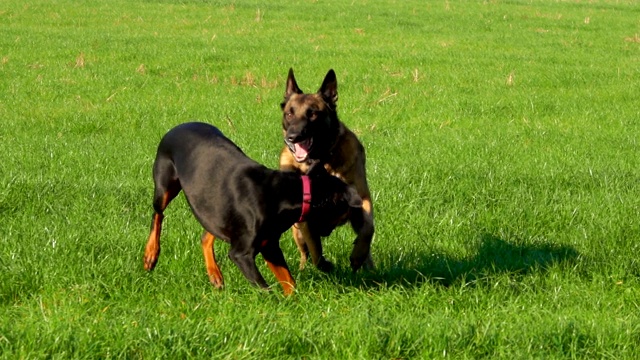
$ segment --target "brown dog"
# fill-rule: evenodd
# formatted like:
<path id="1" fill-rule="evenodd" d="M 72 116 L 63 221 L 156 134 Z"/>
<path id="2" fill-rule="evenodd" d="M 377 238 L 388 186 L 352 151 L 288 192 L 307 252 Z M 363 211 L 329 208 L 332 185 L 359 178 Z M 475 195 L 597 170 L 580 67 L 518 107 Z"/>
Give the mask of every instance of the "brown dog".
<path id="1" fill-rule="evenodd" d="M 366 177 L 364 148 L 355 135 L 337 118 L 336 103 L 338 98 L 336 76 L 334 70 L 329 70 L 318 92 L 306 95 L 298 86 L 291 68 L 288 75 L 284 100 L 281 105 L 283 113 L 283 132 L 286 145 L 280 155 L 280 170 L 295 171 L 302 174 L 307 173 L 313 162 L 320 161 L 331 174 L 354 186 L 362 200 L 362 211 L 353 211 L 349 220 L 353 229 L 357 235 L 350 258 L 351 266 L 355 272 L 364 264 L 368 268 L 374 267 L 370 254 L 370 247 L 374 233 L 373 207 Z M 292 228 L 294 239 L 301 254 L 300 268 L 304 267 L 307 260 L 307 250 L 311 255 L 313 263 L 322 271 L 330 271 L 333 265 L 323 257 L 320 236 L 309 229 L 306 223 L 298 223 Z"/>

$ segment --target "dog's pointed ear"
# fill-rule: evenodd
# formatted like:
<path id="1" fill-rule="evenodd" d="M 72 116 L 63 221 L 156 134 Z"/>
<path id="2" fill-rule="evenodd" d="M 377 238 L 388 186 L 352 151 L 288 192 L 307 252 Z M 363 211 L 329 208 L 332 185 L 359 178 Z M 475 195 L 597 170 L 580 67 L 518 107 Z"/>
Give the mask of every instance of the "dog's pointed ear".
<path id="1" fill-rule="evenodd" d="M 345 196 L 348 203 L 351 208 L 362 208 L 363 204 L 362 198 L 358 194 L 356 189 L 352 186 L 348 186 L 347 189 Z"/>
<path id="2" fill-rule="evenodd" d="M 326 75 L 320 88 L 318 92 L 324 99 L 330 103 L 335 104 L 338 100 L 338 98 L 337 85 L 338 87 L 336 75 L 333 69 L 330 69 Z"/>
<path id="3" fill-rule="evenodd" d="M 286 102 L 289 99 L 291 95 L 296 94 L 302 94 L 303 92 L 298 86 L 296 81 L 295 78 L 294 73 L 292 68 L 290 68 L 288 74 L 288 75 L 284 97 Z"/>

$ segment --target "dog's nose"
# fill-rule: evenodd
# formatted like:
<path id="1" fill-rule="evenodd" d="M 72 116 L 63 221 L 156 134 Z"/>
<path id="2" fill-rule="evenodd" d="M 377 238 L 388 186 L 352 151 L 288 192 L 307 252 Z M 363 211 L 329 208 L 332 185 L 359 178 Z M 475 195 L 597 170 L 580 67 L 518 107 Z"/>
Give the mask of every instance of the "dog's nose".
<path id="1" fill-rule="evenodd" d="M 294 133 L 296 134 L 287 134 L 286 139 L 288 142 L 293 143 L 297 142 L 301 136 L 299 133 Z"/>

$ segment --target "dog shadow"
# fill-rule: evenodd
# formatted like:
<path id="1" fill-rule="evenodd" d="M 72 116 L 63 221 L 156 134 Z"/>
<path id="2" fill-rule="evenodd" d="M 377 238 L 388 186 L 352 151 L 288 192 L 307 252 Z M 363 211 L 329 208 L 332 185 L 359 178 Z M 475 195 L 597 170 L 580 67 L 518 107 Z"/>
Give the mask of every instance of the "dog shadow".
<path id="1" fill-rule="evenodd" d="M 575 263 L 580 255 L 575 248 L 568 246 L 548 244 L 519 244 L 510 242 L 490 234 L 483 234 L 480 239 L 480 244 L 476 252 L 472 256 L 458 259 L 447 255 L 415 251 L 397 258 L 383 260 L 376 270 L 361 270 L 354 274 L 350 268 L 337 267 L 330 275 L 322 274 L 343 285 L 369 289 L 393 286 L 416 287 L 427 282 L 447 287 L 455 283 L 471 283 L 495 274 L 506 273 L 522 276 L 535 272 L 545 272 L 552 266 L 562 263 Z"/>

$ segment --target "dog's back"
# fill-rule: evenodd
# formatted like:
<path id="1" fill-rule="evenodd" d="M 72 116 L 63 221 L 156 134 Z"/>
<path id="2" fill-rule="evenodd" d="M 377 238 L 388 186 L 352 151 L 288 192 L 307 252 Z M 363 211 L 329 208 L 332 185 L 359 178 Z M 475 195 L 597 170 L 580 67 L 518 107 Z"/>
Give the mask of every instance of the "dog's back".
<path id="1" fill-rule="evenodd" d="M 230 157 L 237 160 L 246 159 L 250 162 L 255 163 L 244 155 L 241 149 L 223 135 L 221 131 L 212 125 L 196 122 L 191 122 L 179 125 L 169 131 L 162 139 L 158 147 L 158 155 L 164 156 L 173 160 L 173 162 L 181 165 L 188 165 L 192 157 L 207 158 L 209 165 L 219 167 L 218 162 L 226 160 Z M 201 169 L 203 164 L 199 164 Z M 195 167 L 189 170 L 195 170 Z"/>
<path id="2" fill-rule="evenodd" d="M 214 126 L 204 123 L 192 122 L 182 124 L 169 131 L 162 139 L 159 145 L 153 172 L 156 183 L 165 181 L 169 178 L 178 181 L 195 215 L 201 223 L 210 225 L 218 228 L 221 224 L 213 224 L 210 214 L 228 214 L 236 209 L 227 205 L 241 197 L 253 195 L 255 199 L 261 196 L 252 193 L 261 189 L 252 185 L 241 186 L 240 182 L 252 182 L 256 178 L 252 174 L 258 173 L 273 172 L 246 156 L 241 149 L 223 135 L 221 131 Z M 210 194 L 207 196 L 197 196 L 193 194 Z"/>

